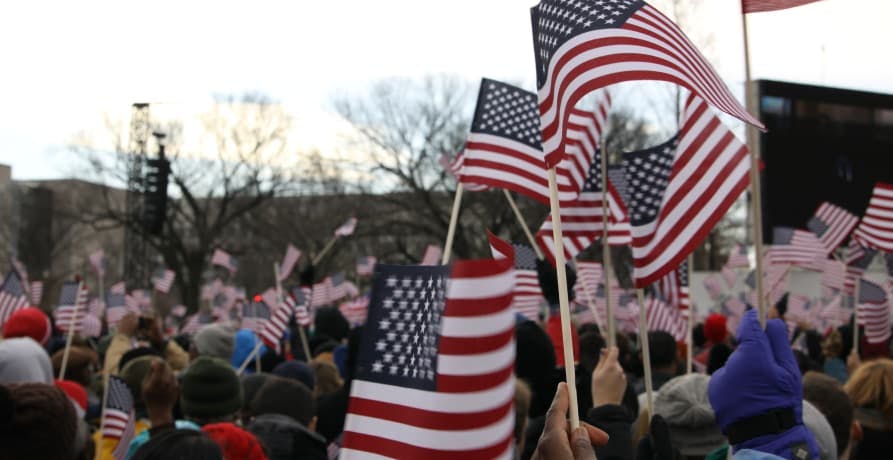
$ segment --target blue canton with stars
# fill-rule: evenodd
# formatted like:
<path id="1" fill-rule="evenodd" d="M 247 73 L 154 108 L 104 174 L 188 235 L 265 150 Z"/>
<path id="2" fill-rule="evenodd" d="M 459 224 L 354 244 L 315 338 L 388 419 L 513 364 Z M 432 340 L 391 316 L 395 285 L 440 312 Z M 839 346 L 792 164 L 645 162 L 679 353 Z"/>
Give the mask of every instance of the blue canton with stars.
<path id="1" fill-rule="evenodd" d="M 823 236 L 826 231 L 830 228 L 829 225 L 817 217 L 813 216 L 806 224 L 807 229 L 819 237 Z"/>
<path id="2" fill-rule="evenodd" d="M 640 8 L 646 3 L 642 0 L 542 0 L 539 4 L 531 9 L 531 14 L 537 70 L 538 87 L 542 88 L 546 80 L 546 73 L 553 54 L 563 44 L 574 37 L 585 32 L 599 29 L 620 27 Z"/>
<path id="3" fill-rule="evenodd" d="M 600 149 L 597 149 L 594 155 L 594 158 L 590 165 L 586 180 L 583 185 L 581 193 L 597 193 L 601 192 L 602 181 L 601 176 L 601 154 Z"/>
<path id="4" fill-rule="evenodd" d="M 688 261 L 684 260 L 680 266 L 677 269 L 679 284 L 682 287 L 689 287 L 688 270 Z"/>
<path id="5" fill-rule="evenodd" d="M 633 226 L 645 225 L 655 221 L 659 213 L 675 159 L 676 149 L 678 142 L 677 136 L 660 145 L 641 151 L 624 154 L 623 163 L 626 175 L 629 198 L 628 205 L 630 216 L 630 221 Z"/>
<path id="6" fill-rule="evenodd" d="M 416 266 L 376 265 L 373 277 L 373 284 L 367 320 L 359 353 L 356 377 L 366 381 L 430 391 L 436 390 L 436 374 L 440 327 L 445 304 L 446 284 L 450 266 Z"/>
<path id="7" fill-rule="evenodd" d="M 538 150 L 542 149 L 541 142 L 540 119 L 536 94 L 502 82 L 484 78 L 481 84 L 477 105 L 471 129 L 473 133 L 489 134 L 516 141 Z"/>
<path id="8" fill-rule="evenodd" d="M 518 270 L 536 270 L 537 257 L 531 246 L 518 243 L 512 243 L 515 253 L 514 264 L 514 268 Z"/>
<path id="9" fill-rule="evenodd" d="M 629 191 L 627 182 L 625 168 L 621 165 L 613 165 L 608 167 L 608 176 L 609 180 L 625 206 L 629 202 Z"/>

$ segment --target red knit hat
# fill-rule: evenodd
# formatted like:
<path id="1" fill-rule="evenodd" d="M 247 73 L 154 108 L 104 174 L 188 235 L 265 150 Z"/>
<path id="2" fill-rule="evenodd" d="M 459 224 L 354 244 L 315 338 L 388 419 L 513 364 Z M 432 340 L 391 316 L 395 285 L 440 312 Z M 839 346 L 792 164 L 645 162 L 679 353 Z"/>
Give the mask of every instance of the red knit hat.
<path id="1" fill-rule="evenodd" d="M 67 380 L 57 380 L 54 381 L 55 386 L 62 390 L 67 395 L 69 400 L 71 401 L 79 419 L 83 418 L 87 408 L 88 400 L 88 396 L 86 390 L 79 384 L 75 382 Z"/>
<path id="2" fill-rule="evenodd" d="M 202 426 L 202 431 L 206 433 L 211 439 L 221 447 L 224 458 L 231 459 L 260 460 L 266 460 L 267 458 L 261 444 L 255 436 L 247 431 L 238 427 L 231 423 L 216 423 Z"/>
<path id="3" fill-rule="evenodd" d="M 728 333 L 727 330 L 727 320 L 725 316 L 717 313 L 712 313 L 705 319 L 703 328 L 705 337 L 709 342 L 716 343 L 722 343 L 726 338 Z"/>
<path id="4" fill-rule="evenodd" d="M 51 330 L 49 318 L 39 309 L 35 307 L 30 307 L 18 310 L 11 315 L 3 325 L 2 333 L 4 338 L 29 337 L 42 345 L 46 344 L 50 337 Z"/>

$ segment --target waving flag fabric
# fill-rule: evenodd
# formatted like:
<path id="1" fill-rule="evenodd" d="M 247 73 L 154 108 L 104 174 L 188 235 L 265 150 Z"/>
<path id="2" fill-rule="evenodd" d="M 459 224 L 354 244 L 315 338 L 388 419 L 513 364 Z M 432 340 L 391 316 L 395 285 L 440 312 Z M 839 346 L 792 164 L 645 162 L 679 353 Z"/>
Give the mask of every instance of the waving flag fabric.
<path id="1" fill-rule="evenodd" d="M 893 252 L 893 184 L 879 183 L 875 185 L 867 210 L 854 233 L 854 238 L 863 246 L 881 250 L 888 252 Z"/>
<path id="2" fill-rule="evenodd" d="M 815 234 L 822 244 L 827 254 L 830 254 L 838 248 L 841 244 L 850 234 L 858 223 L 859 219 L 854 215 L 842 208 L 827 202 L 823 202 L 819 207 L 814 215 L 807 223 L 807 229 Z"/>
<path id="3" fill-rule="evenodd" d="M 791 8 L 819 1 L 820 0 L 741 0 L 743 14 L 752 13 L 767 12 Z"/>
<path id="4" fill-rule="evenodd" d="M 60 330 L 67 332 L 70 328 L 74 328 L 74 332 L 80 332 L 82 327 L 82 321 L 87 312 L 87 291 L 86 286 L 82 286 L 80 282 L 65 282 L 62 287 L 58 307 L 55 309 L 54 314 L 56 325 Z"/>
<path id="5" fill-rule="evenodd" d="M 153 281 L 154 289 L 160 292 L 165 293 L 169 292 L 175 279 L 176 275 L 174 271 L 168 269 L 164 269 L 160 271 L 156 277 L 153 277 Z"/>
<path id="6" fill-rule="evenodd" d="M 856 281 L 863 275 L 878 252 L 876 249 L 860 246 L 856 239 L 850 241 L 847 250 L 847 255 L 845 260 L 847 264 L 846 271 L 846 278 L 844 287 L 846 293 L 853 294 Z"/>
<path id="7" fill-rule="evenodd" d="M 373 256 L 365 256 L 357 258 L 356 271 L 358 276 L 370 276 L 373 272 L 374 266 L 377 262 L 377 258 Z"/>
<path id="8" fill-rule="evenodd" d="M 335 236 L 345 237 L 353 234 L 356 228 L 357 224 L 357 218 L 351 217 L 343 224 L 336 229 L 334 233 Z"/>
<path id="9" fill-rule="evenodd" d="M 219 266 L 225 268 L 232 273 L 236 272 L 238 268 L 238 264 L 236 259 L 228 253 L 218 248 L 214 252 L 211 259 L 211 264 Z"/>
<path id="10" fill-rule="evenodd" d="M 859 324 L 865 326 L 865 335 L 869 343 L 882 343 L 889 339 L 891 334 L 890 319 L 890 308 L 887 297 L 886 291 L 880 286 L 873 282 L 864 279 L 860 279 L 861 286 L 857 305 Z"/>
<path id="11" fill-rule="evenodd" d="M 725 266 L 731 269 L 742 268 L 750 268 L 750 263 L 747 254 L 746 247 L 737 243 L 730 253 Z"/>
<path id="12" fill-rule="evenodd" d="M 256 298 L 253 302 L 244 304 L 242 308 L 242 320 L 241 329 L 249 329 L 258 333 L 263 330 L 266 324 L 272 317 L 272 310 L 270 306 L 266 304 L 263 300 Z"/>
<path id="13" fill-rule="evenodd" d="M 462 184 L 464 190 L 474 192 L 485 191 L 491 188 L 487 185 L 474 183 L 467 180 L 463 179 L 463 171 L 466 155 L 463 146 L 463 150 L 456 154 L 454 158 L 451 159 L 447 154 L 442 154 L 439 160 L 440 165 Z"/>
<path id="14" fill-rule="evenodd" d="M 824 247 L 816 235 L 808 231 L 784 227 L 775 227 L 773 233 L 773 243 L 768 252 L 774 260 L 779 263 L 786 263 L 804 266 L 808 266 L 814 264 L 816 260 L 824 259 L 827 255 Z"/>
<path id="15" fill-rule="evenodd" d="M 135 435 L 135 424 L 136 418 L 133 397 L 129 388 L 124 380 L 116 376 L 108 376 L 108 396 L 105 411 L 105 415 L 101 429 L 101 436 L 106 439 L 117 440 L 116 447 L 113 451 L 113 457 L 117 460 L 123 460 L 126 456 L 131 441 Z"/>
<path id="16" fill-rule="evenodd" d="M 533 321 L 538 321 L 544 302 L 543 295 L 539 284 L 536 266 L 537 256 L 529 246 L 518 244 L 511 244 L 499 238 L 488 231 L 488 235 L 492 256 L 496 258 L 507 258 L 514 254 L 514 263 L 515 283 L 513 292 L 512 309 Z"/>
<path id="17" fill-rule="evenodd" d="M 443 250 L 440 246 L 428 244 L 426 248 L 422 258 L 419 265 L 436 265 L 440 264 Z"/>
<path id="18" fill-rule="evenodd" d="M 299 260 L 301 256 L 301 251 L 291 244 L 289 244 L 278 270 L 279 272 L 279 280 L 283 281 L 289 278 L 296 264 Z"/>
<path id="19" fill-rule="evenodd" d="M 267 347 L 274 349 L 278 355 L 282 352 L 280 343 L 288 326 L 288 322 L 296 307 L 295 302 L 288 294 L 284 294 L 285 298 L 283 301 L 275 303 L 276 307 L 269 320 L 264 322 L 258 335 Z"/>
<path id="20" fill-rule="evenodd" d="M 687 334 L 687 321 L 683 316 L 679 310 L 655 297 L 650 297 L 646 299 L 646 312 L 647 330 L 652 331 L 664 331 L 670 334 L 678 341 L 684 341 Z"/>
<path id="21" fill-rule="evenodd" d="M 656 285 L 656 288 L 661 298 L 670 306 L 682 311 L 687 315 L 691 303 L 689 293 L 689 278 L 688 261 L 686 260 L 680 266 L 660 279 Z"/>
<path id="22" fill-rule="evenodd" d="M 9 317 L 16 311 L 28 307 L 28 302 L 24 286 L 22 280 L 19 275 L 15 270 L 10 270 L 5 279 L 3 284 L 0 288 L 0 326 L 2 326 Z"/>

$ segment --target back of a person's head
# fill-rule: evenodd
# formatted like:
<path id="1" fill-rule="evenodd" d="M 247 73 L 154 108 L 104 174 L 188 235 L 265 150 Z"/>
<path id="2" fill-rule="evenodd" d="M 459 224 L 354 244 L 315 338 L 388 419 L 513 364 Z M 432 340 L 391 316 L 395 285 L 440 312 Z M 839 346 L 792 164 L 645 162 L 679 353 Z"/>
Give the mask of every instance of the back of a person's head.
<path id="1" fill-rule="evenodd" d="M 206 356 L 215 357 L 226 360 L 229 360 L 232 356 L 235 344 L 235 335 L 236 331 L 229 327 L 221 324 L 209 324 L 201 328 L 195 335 L 193 339 L 193 343 L 195 350 L 199 356 Z"/>
<path id="2" fill-rule="evenodd" d="M 555 266 L 548 260 L 539 259 L 537 262 L 537 272 L 539 285 L 543 296 L 551 306 L 559 304 L 559 291 L 557 279 L 557 272 Z M 576 281 L 576 272 L 567 264 L 565 269 L 566 277 L 567 291 L 570 300 L 573 300 L 575 293 L 574 288 Z"/>
<path id="3" fill-rule="evenodd" d="M 533 398 L 530 409 L 529 417 L 536 417 L 544 414 L 551 403 L 554 393 L 555 382 L 553 376 L 556 365 L 556 359 L 553 345 L 547 333 L 538 325 L 531 321 L 525 321 L 515 325 L 516 354 L 515 367 L 515 375 L 529 384 L 533 393 Z"/>
<path id="4" fill-rule="evenodd" d="M 246 430 L 231 423 L 216 423 L 214 424 L 208 424 L 202 427 L 202 431 L 212 439 L 221 449 L 226 460 L 233 459 L 256 460 L 265 460 L 266 456 L 262 445 L 255 435 Z"/>
<path id="5" fill-rule="evenodd" d="M 232 420 L 237 412 L 242 408 L 242 385 L 236 373 L 228 363 L 218 358 L 202 356 L 191 363 L 183 375 L 181 387 L 181 409 L 187 418 L 201 424 Z"/>
<path id="6" fill-rule="evenodd" d="M 731 355 L 733 350 L 727 345 L 723 343 L 720 343 L 713 346 L 708 353 L 707 370 L 707 374 L 711 375 L 716 371 L 723 367 Z"/>
<path id="7" fill-rule="evenodd" d="M 310 365 L 316 378 L 316 385 L 313 391 L 317 397 L 334 393 L 341 389 L 344 383 L 338 372 L 338 369 L 332 364 L 328 362 L 319 360 L 310 361 Z"/>
<path id="8" fill-rule="evenodd" d="M 579 339 L 580 351 L 580 363 L 586 371 L 591 373 L 596 367 L 600 357 L 600 352 L 605 346 L 605 342 L 601 335 L 596 332 L 588 332 L 581 335 Z"/>
<path id="9" fill-rule="evenodd" d="M 337 342 L 341 342 L 342 340 L 347 338 L 350 332 L 350 324 L 345 318 L 338 308 L 334 307 L 325 307 L 317 310 L 314 319 L 314 332 L 326 335 Z"/>
<path id="10" fill-rule="evenodd" d="M 41 310 L 35 307 L 29 307 L 17 310 L 7 318 L 2 327 L 2 336 L 7 339 L 21 337 L 30 337 L 41 345 L 46 345 L 51 336 L 52 329 L 49 317 Z"/>
<path id="11" fill-rule="evenodd" d="M 316 405 L 310 389 L 298 381 L 279 377 L 273 377 L 264 383 L 252 401 L 250 406 L 254 414 L 258 415 L 271 414 L 279 414 L 287 416 L 308 427 L 316 414 Z"/>
<path id="12" fill-rule="evenodd" d="M 694 345 L 697 349 L 703 347 L 706 343 L 706 338 L 704 332 L 704 323 L 697 323 L 692 330 L 692 336 Z"/>
<path id="13" fill-rule="evenodd" d="M 55 386 L 39 383 L 24 383 L 20 384 L 0 385 L 0 458 L 5 459 L 63 460 L 73 458 L 78 427 L 76 412 L 71 402 L 64 392 Z"/>
<path id="14" fill-rule="evenodd" d="M 118 368 L 119 372 L 123 370 L 126 365 L 132 361 L 145 356 L 163 358 L 163 355 L 158 351 L 150 347 L 138 347 L 129 350 L 122 355 L 118 364 Z"/>
<path id="15" fill-rule="evenodd" d="M 276 376 L 293 380 L 298 381 L 304 384 L 312 391 L 316 385 L 316 377 L 311 367 L 304 362 L 293 360 L 285 361 L 279 364 L 273 369 L 271 373 Z"/>
<path id="16" fill-rule="evenodd" d="M 521 443 L 524 439 L 524 433 L 527 425 L 529 409 L 532 395 L 529 386 L 522 380 L 516 380 L 514 399 L 515 423 L 513 434 L 516 443 Z M 519 445 L 518 448 L 520 451 L 523 447 Z"/>
<path id="17" fill-rule="evenodd" d="M 191 429 L 175 429 L 153 436 L 134 453 L 130 460 L 224 460 L 223 453 L 218 444 L 203 432 Z"/>
<path id="18" fill-rule="evenodd" d="M 665 331 L 650 331 L 648 335 L 650 356 L 650 360 L 652 367 L 664 367 L 672 365 L 676 362 L 677 348 L 676 341 L 671 334 Z"/>
<path id="19" fill-rule="evenodd" d="M 669 428 L 672 444 L 685 456 L 705 455 L 722 446 L 727 442 L 716 420 L 714 412 L 708 398 L 709 376 L 697 373 L 691 373 L 673 378 L 663 385 L 655 397 L 654 404 L 654 414 L 662 416 Z"/>
<path id="20" fill-rule="evenodd" d="M 807 372 L 803 378 L 803 398 L 811 403 L 823 414 L 832 428 L 837 445 L 837 451 L 838 455 L 842 454 L 848 446 L 853 418 L 853 406 L 842 386 L 836 379 L 818 372 Z"/>
<path id="21" fill-rule="evenodd" d="M 268 373 L 257 373 L 255 374 L 243 375 L 241 379 L 243 391 L 243 403 L 242 410 L 250 412 L 250 406 L 251 402 L 261 387 L 270 379 L 274 377 Z"/>
<path id="22" fill-rule="evenodd" d="M 21 337 L 0 341 L 0 384 L 33 382 L 49 384 L 53 383 L 53 373 L 49 356 L 39 344 L 29 337 Z"/>
<path id="23" fill-rule="evenodd" d="M 66 364 L 66 379 L 76 381 L 85 386 L 89 386 L 95 372 L 99 367 L 99 359 L 97 353 L 88 347 L 80 346 L 73 346 L 69 348 L 68 360 Z M 53 354 L 51 359 L 54 375 L 59 376 L 62 362 L 64 358 L 64 348 Z"/>
<path id="24" fill-rule="evenodd" d="M 844 390 L 850 398 L 856 410 L 856 416 L 859 420 L 860 409 L 875 410 L 889 420 L 893 419 L 893 360 L 887 359 L 878 359 L 871 361 L 865 362 L 858 367 L 844 386 Z"/>
<path id="25" fill-rule="evenodd" d="M 715 344 L 724 342 L 728 336 L 727 323 L 727 319 L 724 315 L 717 313 L 711 313 L 705 320 L 703 324 L 703 333 L 706 340 Z"/>
<path id="26" fill-rule="evenodd" d="M 125 381 L 133 396 L 136 406 L 142 406 L 144 403 L 142 396 L 142 385 L 145 378 L 150 372 L 152 363 L 159 358 L 153 355 L 144 355 L 129 361 L 120 371 L 119 376 Z"/>

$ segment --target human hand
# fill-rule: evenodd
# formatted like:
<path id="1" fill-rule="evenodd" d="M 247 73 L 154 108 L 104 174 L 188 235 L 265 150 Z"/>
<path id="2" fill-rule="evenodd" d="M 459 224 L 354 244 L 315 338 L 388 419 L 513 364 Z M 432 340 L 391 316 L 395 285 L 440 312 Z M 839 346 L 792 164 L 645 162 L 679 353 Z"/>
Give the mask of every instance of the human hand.
<path id="1" fill-rule="evenodd" d="M 160 318 L 154 317 L 146 317 L 145 320 L 148 324 L 139 330 L 141 337 L 146 340 L 157 350 L 163 352 L 164 350 L 164 337 L 162 329 L 162 324 Z"/>
<path id="2" fill-rule="evenodd" d="M 129 312 L 125 314 L 119 322 L 117 328 L 117 332 L 128 337 L 134 337 L 138 328 L 138 315 L 133 312 Z"/>
<path id="3" fill-rule="evenodd" d="M 177 381 L 169 364 L 161 359 L 153 359 L 149 372 L 144 379 L 142 385 L 142 395 L 149 417 L 152 426 L 160 426 L 167 423 L 173 423 L 173 410 L 178 398 L 179 390 Z"/>
<path id="4" fill-rule="evenodd" d="M 593 373 L 591 387 L 593 406 L 597 407 L 608 404 L 621 404 L 627 384 L 626 376 L 618 361 L 618 350 L 616 346 L 609 349 L 603 347 L 599 361 Z"/>
<path id="5" fill-rule="evenodd" d="M 639 443 L 636 453 L 636 460 L 673 460 L 680 457 L 678 453 L 673 447 L 670 438 L 669 428 L 662 416 L 658 415 L 654 415 L 651 420 L 649 433 Z"/>
<path id="6" fill-rule="evenodd" d="M 606 445 L 608 441 L 608 434 L 586 423 L 581 423 L 580 427 L 572 431 L 567 420 L 567 415 L 569 407 L 569 400 L 567 384 L 561 381 L 558 386 L 555 396 L 546 416 L 544 429 L 532 458 L 534 460 L 570 459 L 587 460 L 596 460 L 593 444 L 600 446 Z"/>
<path id="7" fill-rule="evenodd" d="M 857 351 L 852 351 L 848 356 L 846 362 L 848 372 L 851 376 L 855 371 L 862 363 L 862 361 Z"/>

